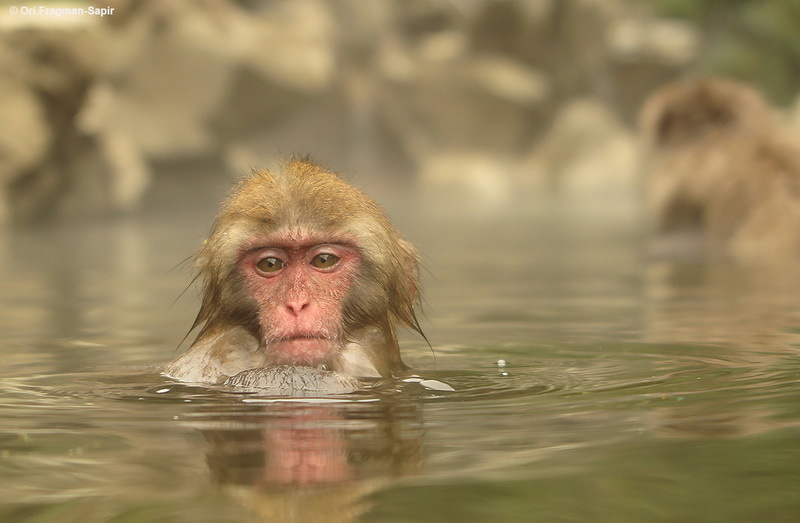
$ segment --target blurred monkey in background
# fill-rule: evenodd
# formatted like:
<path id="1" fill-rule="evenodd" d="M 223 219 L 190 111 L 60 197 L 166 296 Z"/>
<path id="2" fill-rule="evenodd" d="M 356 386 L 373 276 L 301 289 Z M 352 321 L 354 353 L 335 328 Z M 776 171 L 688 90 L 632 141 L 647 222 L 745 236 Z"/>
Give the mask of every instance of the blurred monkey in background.
<path id="1" fill-rule="evenodd" d="M 733 81 L 708 77 L 672 84 L 656 92 L 644 104 L 640 120 L 646 148 L 647 204 L 653 228 L 660 238 L 660 250 L 673 250 L 697 241 L 711 255 L 723 254 L 745 264 L 757 264 L 800 259 L 800 141 L 774 122 L 770 107 L 754 89 Z"/>

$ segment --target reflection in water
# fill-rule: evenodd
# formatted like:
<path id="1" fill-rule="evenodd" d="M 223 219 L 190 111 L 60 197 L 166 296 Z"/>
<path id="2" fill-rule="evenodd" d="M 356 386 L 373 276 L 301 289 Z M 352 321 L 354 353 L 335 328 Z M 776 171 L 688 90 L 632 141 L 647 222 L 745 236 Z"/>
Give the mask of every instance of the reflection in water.
<path id="1" fill-rule="evenodd" d="M 800 305 L 797 292 L 800 287 L 800 267 L 762 268 L 749 268 L 723 263 L 710 264 L 654 262 L 647 267 L 645 292 L 646 302 L 643 331 L 643 340 L 658 343 L 732 344 L 731 351 L 740 352 L 744 349 L 792 350 L 800 345 L 800 333 L 796 327 L 800 322 Z"/>
<path id="2" fill-rule="evenodd" d="M 180 265 L 200 241 L 205 224 L 198 225 L 188 222 L 166 228 L 159 225 L 164 217 L 154 216 L 149 219 L 117 219 L 99 223 L 62 224 L 34 229 L 0 231 L 0 297 L 0 325 L 5 341 L 21 340 L 25 348 L 14 354 L 24 375 L 25 364 L 37 361 L 32 373 L 83 371 L 100 363 L 157 362 L 161 359 L 159 353 L 136 350 L 145 347 L 153 349 L 154 340 L 165 345 L 157 349 L 169 354 L 175 347 L 191 322 L 192 292 L 176 302 L 190 280 L 190 265 Z M 107 347 L 126 348 L 130 350 L 107 351 Z"/>
<path id="3" fill-rule="evenodd" d="M 338 402 L 299 402 L 253 399 L 250 406 L 232 414 L 230 409 L 202 412 L 192 418 L 191 424 L 200 427 L 219 426 L 201 429 L 208 443 L 207 462 L 213 478 L 231 495 L 266 521 L 354 521 L 366 508 L 364 497 L 387 479 L 401 477 L 418 471 L 422 460 L 422 424 L 419 406 L 407 401 L 378 401 L 374 399 L 365 402 L 343 400 Z"/>

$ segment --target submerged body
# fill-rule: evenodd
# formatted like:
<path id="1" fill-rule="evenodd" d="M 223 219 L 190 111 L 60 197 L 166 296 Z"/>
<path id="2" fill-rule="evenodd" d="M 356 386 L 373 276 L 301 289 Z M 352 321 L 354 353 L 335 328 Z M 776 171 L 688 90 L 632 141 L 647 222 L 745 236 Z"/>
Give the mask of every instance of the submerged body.
<path id="1" fill-rule="evenodd" d="M 201 330 L 188 351 L 164 367 L 164 374 L 184 381 L 219 384 L 249 369 L 301 366 L 356 377 L 390 377 L 407 369 L 400 356 L 395 329 L 400 324 L 421 332 L 413 310 L 418 300 L 418 262 L 416 250 L 400 236 L 377 203 L 330 172 L 310 162 L 292 158 L 277 172 L 263 170 L 240 182 L 222 208 L 213 229 L 197 257 L 204 284 L 202 306 L 194 325 Z M 265 384 L 271 374 L 258 371 L 249 378 Z"/>
<path id="2" fill-rule="evenodd" d="M 353 392 L 361 388 L 361 384 L 356 378 L 339 372 L 317 369 L 305 366 L 283 365 L 260 367 L 248 369 L 226 379 L 224 385 L 262 392 L 284 395 L 340 394 Z"/>

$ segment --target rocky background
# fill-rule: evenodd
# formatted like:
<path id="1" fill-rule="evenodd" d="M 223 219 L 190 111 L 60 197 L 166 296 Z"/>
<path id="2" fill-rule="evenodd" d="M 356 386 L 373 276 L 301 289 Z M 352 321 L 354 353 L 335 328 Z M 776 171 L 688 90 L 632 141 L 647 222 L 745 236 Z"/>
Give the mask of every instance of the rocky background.
<path id="1" fill-rule="evenodd" d="M 784 111 L 789 123 L 800 119 L 792 108 L 800 79 L 800 5 L 793 1 L 567 0 L 126 0 L 109 2 L 106 16 L 35 11 L 39 5 L 54 9 L 86 6 L 75 2 L 19 2 L 0 13 L 0 223 L 23 223 L 134 212 L 158 197 L 159 180 L 177 176 L 186 189 L 215 178 L 226 181 L 287 154 L 306 152 L 330 167 L 394 190 L 416 191 L 444 209 L 496 212 L 536 197 L 578 197 L 584 206 L 623 207 L 635 205 L 637 186 L 636 112 L 648 94 L 668 81 L 695 74 L 723 74 L 753 83 Z"/>

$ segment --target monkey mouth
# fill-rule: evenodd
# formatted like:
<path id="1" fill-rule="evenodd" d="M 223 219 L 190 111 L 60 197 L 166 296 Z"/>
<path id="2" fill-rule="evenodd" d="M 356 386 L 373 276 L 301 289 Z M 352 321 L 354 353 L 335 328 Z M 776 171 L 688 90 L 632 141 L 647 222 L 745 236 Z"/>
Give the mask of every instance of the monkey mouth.
<path id="1" fill-rule="evenodd" d="M 320 334 L 302 334 L 298 335 L 288 336 L 283 337 L 278 340 L 280 342 L 287 342 L 303 340 L 322 340 L 331 341 L 331 338 L 328 336 Z"/>
<path id="2" fill-rule="evenodd" d="M 272 345 L 270 351 L 270 359 L 273 363 L 317 367 L 324 365 L 329 365 L 337 350 L 335 339 L 323 334 L 315 334 L 308 333 L 280 337 Z"/>

